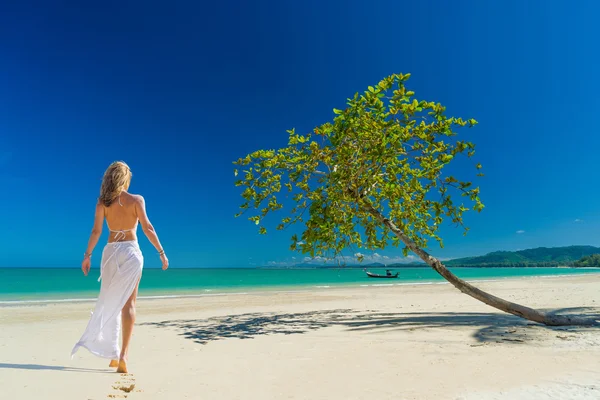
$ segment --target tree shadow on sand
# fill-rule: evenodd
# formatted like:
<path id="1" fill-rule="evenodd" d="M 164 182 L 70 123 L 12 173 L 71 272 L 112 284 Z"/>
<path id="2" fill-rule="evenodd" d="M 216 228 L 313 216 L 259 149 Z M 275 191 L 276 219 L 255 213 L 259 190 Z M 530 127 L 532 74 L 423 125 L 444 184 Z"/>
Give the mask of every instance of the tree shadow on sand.
<path id="1" fill-rule="evenodd" d="M 358 311 L 350 309 L 338 309 L 301 313 L 252 313 L 191 320 L 172 320 L 143 323 L 139 325 L 176 329 L 179 334 L 200 344 L 229 338 L 248 339 L 263 335 L 280 334 L 301 334 L 316 330 L 333 326 L 341 326 L 348 331 L 361 332 L 371 332 L 395 330 L 408 330 L 470 327 L 476 329 L 473 338 L 480 344 L 513 342 L 522 343 L 538 340 L 545 331 L 555 331 L 558 338 L 570 340 L 574 337 L 568 333 L 588 332 L 600 328 L 571 326 L 565 327 L 549 327 L 528 321 L 509 314 L 493 313 L 383 313 L 372 310 L 366 311 Z M 555 309 L 551 313 L 577 315 L 600 320 L 600 308 L 581 308 Z"/>

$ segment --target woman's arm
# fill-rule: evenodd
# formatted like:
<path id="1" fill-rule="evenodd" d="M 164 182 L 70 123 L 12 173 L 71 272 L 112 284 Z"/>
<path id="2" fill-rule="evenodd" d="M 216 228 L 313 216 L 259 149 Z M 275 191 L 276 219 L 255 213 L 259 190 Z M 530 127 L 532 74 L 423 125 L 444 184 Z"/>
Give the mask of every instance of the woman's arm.
<path id="1" fill-rule="evenodd" d="M 163 264 L 162 268 L 165 270 L 168 268 L 168 260 L 162 247 L 157 234 L 147 215 L 144 198 L 138 194 L 135 205 L 135 210 L 139 220 L 142 227 L 143 232 L 159 253 Z"/>
<path id="2" fill-rule="evenodd" d="M 82 268 L 84 275 L 88 275 L 90 268 L 90 259 L 93 251 L 102 233 L 102 229 L 104 218 L 104 209 L 101 203 L 99 201 L 96 205 L 94 223 L 91 234 L 89 239 L 87 248 L 84 254 L 84 259 L 82 263 Z"/>

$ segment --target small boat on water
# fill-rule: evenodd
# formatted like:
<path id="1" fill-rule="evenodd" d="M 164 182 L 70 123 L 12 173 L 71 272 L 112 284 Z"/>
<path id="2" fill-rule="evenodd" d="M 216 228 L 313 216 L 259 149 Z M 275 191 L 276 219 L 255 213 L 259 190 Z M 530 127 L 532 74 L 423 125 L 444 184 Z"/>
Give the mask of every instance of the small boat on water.
<path id="1" fill-rule="evenodd" d="M 399 274 L 398 272 L 394 274 L 390 274 L 392 273 L 381 275 L 383 274 L 376 274 L 366 271 L 367 276 L 373 278 L 398 278 Z"/>

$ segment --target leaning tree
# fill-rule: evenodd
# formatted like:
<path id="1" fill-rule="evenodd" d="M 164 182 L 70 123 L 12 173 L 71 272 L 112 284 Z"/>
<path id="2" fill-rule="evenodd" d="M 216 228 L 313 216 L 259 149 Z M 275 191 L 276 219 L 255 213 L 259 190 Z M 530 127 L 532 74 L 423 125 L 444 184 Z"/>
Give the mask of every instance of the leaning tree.
<path id="1" fill-rule="evenodd" d="M 592 319 L 548 313 L 510 302 L 485 292 L 457 277 L 437 259 L 424 250 L 431 239 L 443 244 L 437 230 L 446 218 L 468 230 L 463 224 L 463 213 L 471 209 L 480 212 L 484 207 L 479 197 L 479 188 L 448 173 L 443 170 L 460 155 L 471 159 L 476 148 L 472 142 L 457 140 L 455 129 L 462 127 L 473 127 L 477 121 L 445 116 L 445 108 L 439 103 L 415 100 L 414 92 L 406 89 L 405 83 L 411 74 L 395 74 L 349 99 L 344 110 L 333 109 L 336 118 L 303 135 L 289 130 L 288 146 L 277 150 L 258 150 L 234 162 L 242 171 L 235 170 L 236 185 L 243 187 L 241 211 L 236 216 L 255 211 L 248 219 L 258 225 L 261 235 L 267 232 L 263 221 L 268 215 L 289 205 L 290 209 L 276 227 L 280 230 L 297 223 L 305 224 L 300 238 L 293 234 L 291 249 L 316 257 L 337 258 L 346 248 L 382 249 L 389 245 L 402 246 L 405 257 L 411 250 L 460 291 L 502 311 L 548 325 L 595 324 Z M 470 204 L 456 203 L 457 194 Z M 475 167 L 478 171 L 482 166 L 477 163 Z"/>

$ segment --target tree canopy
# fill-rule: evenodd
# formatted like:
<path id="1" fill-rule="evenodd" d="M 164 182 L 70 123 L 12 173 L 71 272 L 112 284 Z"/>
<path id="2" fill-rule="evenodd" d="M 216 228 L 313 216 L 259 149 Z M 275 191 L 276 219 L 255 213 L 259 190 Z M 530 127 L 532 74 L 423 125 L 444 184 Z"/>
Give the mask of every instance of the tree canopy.
<path id="1" fill-rule="evenodd" d="M 315 128 L 312 132 L 301 134 L 289 130 L 288 146 L 275 150 L 258 150 L 234 162 L 242 171 L 234 170 L 239 178 L 235 184 L 244 187 L 240 216 L 251 210 L 256 211 L 248 218 L 259 226 L 259 233 L 267 233 L 263 220 L 270 214 L 283 208 L 287 197 L 293 200 L 293 207 L 282 217 L 277 230 L 296 223 L 304 223 L 305 228 L 300 238 L 293 235 L 291 249 L 313 256 L 334 257 L 347 248 L 383 249 L 389 245 L 398 246 L 402 241 L 372 215 L 373 208 L 390 220 L 420 247 L 425 247 L 431 238 L 444 245 L 437 232 L 445 217 L 468 230 L 463 224 L 463 213 L 471 209 L 481 211 L 484 207 L 479 197 L 479 189 L 470 182 L 443 173 L 443 169 L 460 155 L 472 157 L 475 151 L 474 143 L 455 139 L 457 128 L 476 125 L 477 121 L 445 116 L 445 107 L 438 103 L 416 99 L 414 92 L 404 87 L 411 74 L 394 74 L 347 100 L 347 107 L 342 110 L 334 109 L 334 119 Z M 470 207 L 454 198 L 457 193 L 471 203 Z M 481 164 L 473 164 L 478 171 Z M 404 247 L 405 256 L 409 248 Z"/>
<path id="2" fill-rule="evenodd" d="M 336 117 L 304 135 L 289 130 L 288 146 L 275 150 L 258 150 L 233 163 L 243 168 L 241 179 L 236 180 L 236 185 L 244 187 L 240 216 L 249 210 L 254 214 L 247 217 L 259 227 L 259 233 L 266 233 L 264 219 L 270 214 L 282 209 L 290 199 L 293 206 L 289 214 L 285 214 L 277 228 L 283 229 L 296 223 L 304 223 L 304 229 L 300 239 L 293 234 L 291 248 L 315 256 L 334 258 L 347 248 L 383 249 L 389 245 L 399 246 L 402 242 L 404 255 L 412 251 L 460 291 L 493 307 L 520 317 L 549 325 L 596 325 L 597 319 L 548 313 L 508 301 L 488 293 L 457 277 L 424 249 L 431 238 L 444 245 L 438 233 L 441 223 L 446 219 L 463 227 L 463 213 L 471 209 L 481 211 L 484 207 L 479 197 L 479 188 L 443 170 L 461 154 L 471 158 L 476 150 L 473 143 L 456 139 L 456 128 L 476 125 L 477 121 L 445 116 L 445 107 L 438 103 L 416 100 L 413 92 L 404 88 L 409 74 L 395 74 L 386 78 L 360 95 L 356 93 L 342 110 L 333 109 Z M 470 207 L 456 200 L 457 194 L 470 203 Z"/>

